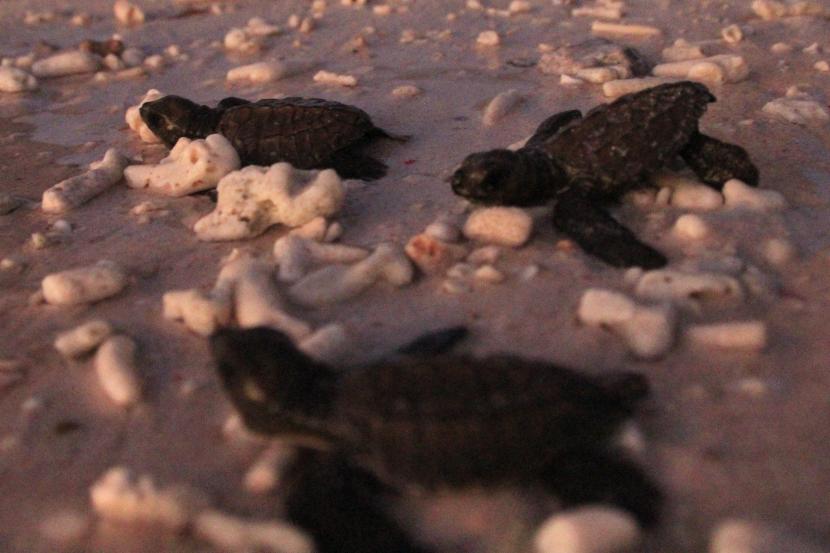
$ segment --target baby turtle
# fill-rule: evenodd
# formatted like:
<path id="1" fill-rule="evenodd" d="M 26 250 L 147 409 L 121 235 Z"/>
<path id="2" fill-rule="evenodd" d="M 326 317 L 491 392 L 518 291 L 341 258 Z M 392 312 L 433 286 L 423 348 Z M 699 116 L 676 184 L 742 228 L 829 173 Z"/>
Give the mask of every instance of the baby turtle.
<path id="1" fill-rule="evenodd" d="M 149 128 L 170 148 L 181 138 L 204 138 L 210 134 L 219 133 L 226 137 L 238 152 L 243 165 L 268 165 L 285 161 L 300 169 L 334 168 L 342 178 L 377 179 L 386 174 L 387 166 L 381 162 L 360 152 L 361 148 L 378 138 L 405 139 L 391 134 L 375 126 L 367 113 L 355 107 L 333 101 L 314 98 L 289 97 L 282 99 L 265 99 L 254 102 L 232 97 L 221 100 L 215 108 L 197 104 L 181 96 L 170 95 L 144 104 L 140 107 L 140 115 Z"/>
<path id="2" fill-rule="evenodd" d="M 354 553 L 388 551 L 421 551 L 382 508 L 373 495 L 383 489 L 394 494 L 496 486 L 543 487 L 566 505 L 608 501 L 632 512 L 645 526 L 656 521 L 662 494 L 639 468 L 623 458 L 612 446 L 612 437 L 648 392 L 647 381 L 640 374 L 620 373 L 602 378 L 585 376 L 549 363 L 505 355 L 476 358 L 442 352 L 461 336 L 455 328 L 415 342 L 395 357 L 343 372 L 307 357 L 283 333 L 265 327 L 245 330 L 223 329 L 211 337 L 211 348 L 224 386 L 249 429 L 283 438 L 294 435 L 300 444 L 328 452 L 299 467 L 294 490 L 287 495 L 288 518 L 312 532 L 322 552 Z"/>
<path id="3" fill-rule="evenodd" d="M 621 97 L 612 103 L 596 107 L 583 116 L 577 109 L 556 114 L 543 121 L 524 147 L 516 151 L 499 149 L 468 155 L 450 180 L 455 193 L 471 200 L 491 204 L 527 206 L 543 204 L 554 199 L 553 220 L 554 227 L 569 236 L 587 252 L 614 266 L 638 266 L 648 269 L 662 267 L 668 261 L 662 254 L 637 239 L 631 231 L 613 219 L 603 207 L 628 191 L 649 185 L 649 177 L 680 156 L 702 181 L 719 190 L 732 177 L 757 187 L 759 174 L 745 150 L 739 146 L 723 142 L 698 132 L 698 121 L 714 97 L 703 84 L 686 81 L 661 85 Z"/>

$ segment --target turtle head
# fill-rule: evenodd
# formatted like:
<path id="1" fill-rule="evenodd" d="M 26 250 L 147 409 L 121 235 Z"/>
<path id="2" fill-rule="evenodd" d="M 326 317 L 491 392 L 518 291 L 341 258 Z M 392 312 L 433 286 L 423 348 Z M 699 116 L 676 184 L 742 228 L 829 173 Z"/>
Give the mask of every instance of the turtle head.
<path id="1" fill-rule="evenodd" d="M 455 193 L 472 201 L 487 204 L 526 206 L 541 204 L 550 199 L 559 185 L 558 179 L 562 179 L 562 173 L 542 151 L 525 149 L 513 151 L 502 148 L 468 155 L 451 178 L 451 185 Z"/>
<path id="2" fill-rule="evenodd" d="M 267 327 L 258 327 L 249 329 L 221 329 L 210 337 L 210 348 L 225 389 L 249 429 L 266 434 L 300 434 L 319 435 L 318 424 L 322 423 L 331 406 L 333 386 L 336 379 L 334 371 L 309 357 L 298 349 L 286 334 Z"/>
<path id="3" fill-rule="evenodd" d="M 211 132 L 206 128 L 211 122 L 206 121 L 213 110 L 182 97 L 174 95 L 168 95 L 157 100 L 144 103 L 139 109 L 140 115 L 145 124 L 169 147 L 173 147 L 181 137 L 195 138 L 204 138 Z"/>

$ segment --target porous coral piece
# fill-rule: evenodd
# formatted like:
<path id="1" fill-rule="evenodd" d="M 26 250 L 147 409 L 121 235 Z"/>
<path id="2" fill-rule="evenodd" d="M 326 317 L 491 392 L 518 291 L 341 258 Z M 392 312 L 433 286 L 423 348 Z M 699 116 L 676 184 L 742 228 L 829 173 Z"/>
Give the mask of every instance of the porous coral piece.
<path id="1" fill-rule="evenodd" d="M 656 65 L 652 71 L 655 76 L 694 80 L 716 84 L 740 82 L 749 76 L 749 68 L 745 60 L 742 56 L 730 54 L 725 54 L 702 58 L 677 61 Z"/>
<path id="2" fill-rule="evenodd" d="M 149 89 L 137 105 L 132 106 L 128 108 L 125 114 L 125 118 L 126 122 L 131 129 L 138 134 L 140 139 L 144 142 L 151 143 L 160 143 L 161 139 L 153 133 L 143 120 L 140 114 L 140 107 L 146 103 L 157 100 L 165 96 L 158 89 Z"/>
<path id="3" fill-rule="evenodd" d="M 156 165 L 133 165 L 126 168 L 124 174 L 127 184 L 133 188 L 146 188 L 164 195 L 177 197 L 212 188 L 226 175 L 240 167 L 240 161 L 237 152 L 226 138 L 219 134 L 213 134 L 204 139 L 191 140 L 187 138 L 180 138 L 168 156 Z"/>
<path id="4" fill-rule="evenodd" d="M 13 93 L 37 90 L 38 86 L 37 79 L 32 75 L 21 69 L 7 66 L 0 66 L 0 92 L 8 92 Z"/>
<path id="5" fill-rule="evenodd" d="M 41 206 L 44 211 L 50 213 L 62 213 L 74 209 L 100 194 L 115 184 L 123 177 L 124 169 L 129 164 L 129 159 L 112 147 L 105 154 L 102 160 L 91 163 L 88 171 L 80 175 L 66 179 L 44 191 Z"/>
<path id="6" fill-rule="evenodd" d="M 410 283 L 413 277 L 413 267 L 400 247 L 390 243 L 379 244 L 369 257 L 350 266 L 334 265 L 323 268 L 308 275 L 289 288 L 289 295 L 292 300 L 305 306 L 319 306 L 346 300 L 359 294 L 379 280 L 384 280 L 395 286 L 402 286 Z"/>
<path id="7" fill-rule="evenodd" d="M 538 64 L 539 69 L 545 74 L 576 75 L 582 70 L 594 68 L 614 68 L 619 74 L 618 78 L 644 75 L 648 73 L 649 67 L 646 61 L 635 49 L 618 45 L 605 39 L 593 38 L 574 45 L 564 46 L 543 54 Z"/>
<path id="8" fill-rule="evenodd" d="M 108 397 L 119 406 L 126 407 L 132 406 L 140 401 L 143 387 L 141 378 L 135 360 L 137 346 L 131 338 L 121 335 L 117 335 L 107 339 L 99 348 L 95 357 L 96 372 L 100 383 Z"/>
<path id="9" fill-rule="evenodd" d="M 42 282 L 42 292 L 45 300 L 49 303 L 55 305 L 73 305 L 98 301 L 114 295 L 121 291 L 127 284 L 127 276 L 123 269 L 112 261 L 102 260 L 94 265 L 73 269 L 51 274 L 45 277 Z"/>
<path id="10" fill-rule="evenodd" d="M 101 57 L 91 53 L 76 50 L 59 53 L 37 61 L 32 65 L 31 69 L 34 76 L 40 78 L 51 78 L 82 73 L 90 73 L 98 70 L 101 66 L 102 61 Z"/>
<path id="11" fill-rule="evenodd" d="M 335 170 L 309 171 L 296 170 L 289 163 L 278 163 L 268 168 L 251 166 L 229 174 L 222 179 L 218 186 L 218 198 L 215 210 L 197 222 L 194 229 L 199 239 L 207 241 L 233 240 L 257 236 L 273 225 L 282 224 L 292 227 L 301 226 L 320 216 L 326 217 L 338 212 L 344 201 L 345 189 Z M 300 182 L 306 184 L 300 192 L 293 192 Z"/>
<path id="12" fill-rule="evenodd" d="M 645 272 L 640 278 L 635 287 L 635 292 L 638 297 L 652 300 L 665 301 L 704 301 L 708 299 L 743 299 L 743 289 L 740 283 L 733 277 L 722 274 L 707 272 L 685 272 L 669 269 L 662 269 Z"/>

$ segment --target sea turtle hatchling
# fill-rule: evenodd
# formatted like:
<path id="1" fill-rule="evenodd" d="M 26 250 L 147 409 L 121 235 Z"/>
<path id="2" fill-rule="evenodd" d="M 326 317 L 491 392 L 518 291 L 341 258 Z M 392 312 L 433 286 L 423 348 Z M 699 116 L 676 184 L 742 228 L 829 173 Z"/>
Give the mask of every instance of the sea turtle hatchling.
<path id="1" fill-rule="evenodd" d="M 644 526 L 656 521 L 662 494 L 638 467 L 625 459 L 612 445 L 612 437 L 649 391 L 645 377 L 630 372 L 591 378 L 546 362 L 504 355 L 477 358 L 445 352 L 446 333 L 436 333 L 438 340 L 418 340 L 402 354 L 362 367 L 341 371 L 307 357 L 283 333 L 264 327 L 244 330 L 222 329 L 211 337 L 211 348 L 223 385 L 247 426 L 254 431 L 290 440 L 315 454 L 296 466 L 286 500 L 287 517 L 313 534 L 320 553 L 425 552 L 381 506 L 380 497 L 474 488 L 512 486 L 542 488 L 566 505 L 608 501 L 631 512 Z"/>
<path id="2" fill-rule="evenodd" d="M 555 228 L 572 238 L 587 252 L 614 266 L 638 266 L 648 269 L 662 267 L 668 261 L 662 254 L 637 239 L 632 232 L 610 216 L 602 206 L 631 190 L 649 185 L 650 176 L 680 156 L 702 181 L 719 190 L 728 179 L 736 178 L 757 187 L 759 174 L 745 150 L 739 146 L 723 142 L 698 132 L 698 121 L 714 97 L 703 84 L 684 81 L 661 85 L 622 97 L 611 103 L 594 108 L 582 116 L 577 109 L 556 114 L 543 121 L 524 147 L 516 151 L 498 149 L 469 155 L 451 177 L 452 190 L 457 194 L 474 201 L 492 204 L 527 206 L 543 204 L 554 199 L 553 222 Z"/>
<path id="3" fill-rule="evenodd" d="M 289 97 L 281 99 L 265 99 L 254 102 L 232 97 L 222 99 L 214 109 L 179 96 L 170 95 L 143 104 L 139 109 L 142 121 L 170 148 L 181 138 L 203 138 L 213 133 L 221 133 L 237 150 L 243 165 L 270 165 L 284 160 L 299 169 L 334 168 L 342 178 L 353 178 L 372 180 L 382 177 L 387 169 L 385 164 L 362 153 L 360 149 L 379 137 L 405 141 L 406 137 L 393 135 L 375 126 L 366 112 L 355 107 L 337 102 L 314 98 Z"/>

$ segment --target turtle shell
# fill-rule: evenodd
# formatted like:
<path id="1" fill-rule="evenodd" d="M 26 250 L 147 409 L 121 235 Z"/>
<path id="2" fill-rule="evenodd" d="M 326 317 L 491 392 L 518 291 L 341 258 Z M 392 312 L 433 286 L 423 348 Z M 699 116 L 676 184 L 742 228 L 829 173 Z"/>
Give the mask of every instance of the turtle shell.
<path id="1" fill-rule="evenodd" d="M 266 99 L 231 107 L 224 111 L 216 129 L 229 140 L 238 152 L 243 164 L 269 165 L 284 160 L 301 169 L 310 169 L 328 166 L 333 155 L 340 150 L 358 145 L 365 140 L 383 132 L 374 125 L 367 113 L 355 107 L 333 101 L 311 98 L 290 97 L 282 99 Z"/>
<path id="2" fill-rule="evenodd" d="M 634 398 L 622 392 L 623 386 L 605 386 L 598 381 L 548 363 L 507 356 L 497 356 L 480 359 L 460 356 L 440 356 L 432 358 L 402 359 L 376 365 L 344 375 L 330 420 L 333 432 L 350 457 L 400 490 L 415 487 L 431 489 L 454 486 L 507 483 L 530 479 L 559 454 L 573 449 L 602 447 L 621 422 L 632 414 Z M 640 375 L 627 375 L 636 381 L 634 388 L 644 392 L 645 384 Z"/>
<path id="3" fill-rule="evenodd" d="M 590 182 L 591 192 L 599 196 L 615 197 L 633 187 L 646 184 L 649 176 L 675 158 L 698 129 L 698 121 L 714 98 L 705 86 L 698 83 L 686 81 L 657 86 L 640 92 L 624 96 L 614 102 L 594 108 L 581 119 L 571 123 L 540 145 L 568 175 L 572 180 L 583 179 Z"/>

